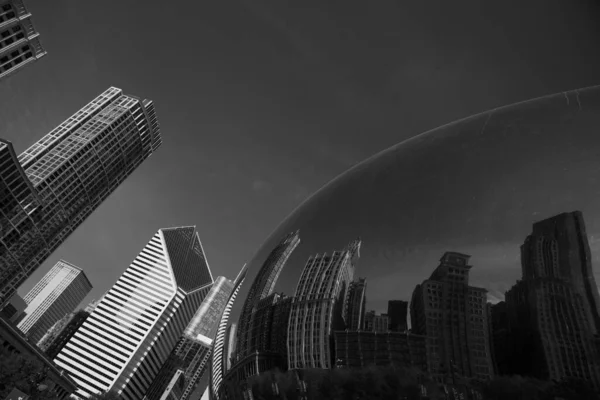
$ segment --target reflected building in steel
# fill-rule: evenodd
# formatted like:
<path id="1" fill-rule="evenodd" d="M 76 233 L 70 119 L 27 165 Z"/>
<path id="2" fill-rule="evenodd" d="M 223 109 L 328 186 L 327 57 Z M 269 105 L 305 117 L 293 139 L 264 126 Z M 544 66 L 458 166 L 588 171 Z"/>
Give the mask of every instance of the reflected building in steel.
<path id="1" fill-rule="evenodd" d="M 17 158 L 9 142 L 0 141 L 0 306 L 14 294 L 16 290 L 119 185 L 149 156 L 161 145 L 160 131 L 152 101 L 124 95 L 120 89 L 111 87 L 57 127 L 24 152 Z"/>
<path id="2" fill-rule="evenodd" d="M 365 278 L 359 278 L 357 281 L 351 282 L 349 290 L 348 301 L 347 305 L 348 309 L 347 313 L 348 317 L 347 325 L 347 329 L 351 331 L 356 331 L 363 330 L 365 325 L 366 297 L 367 283 Z"/>
<path id="3" fill-rule="evenodd" d="M 116 392 L 125 400 L 142 399 L 153 380 L 175 346 L 182 333 L 193 317 L 212 287 L 213 279 L 196 228 L 192 226 L 162 229 L 157 232 L 98 304 L 92 313 L 55 358 L 56 364 L 66 370 L 78 384 L 77 396 L 84 397 L 110 390 Z"/>
<path id="4" fill-rule="evenodd" d="M 572 378 L 587 381 L 600 390 L 600 349 L 598 345 L 598 292 L 592 270 L 589 245 L 582 213 L 577 211 L 558 215 L 533 224 L 533 233 L 528 236 L 521 248 L 522 279 L 506 293 L 506 311 L 508 319 L 508 336 L 515 350 L 509 353 L 511 373 L 533 376 L 543 379 L 558 380 Z"/>
<path id="5" fill-rule="evenodd" d="M 336 251 L 329 255 L 325 254 L 312 257 L 308 260 L 298 283 L 291 309 L 287 340 L 288 356 L 288 368 L 292 369 L 313 368 L 332 368 L 335 364 L 333 342 L 333 331 L 345 329 L 347 318 L 345 305 L 348 300 L 349 288 L 353 281 L 355 270 L 355 264 L 360 256 L 361 241 L 359 239 L 350 243 L 347 248 L 342 251 Z"/>
<path id="6" fill-rule="evenodd" d="M 299 231 L 287 234 L 273 250 L 264 262 L 250 288 L 242 309 L 238 324 L 237 333 L 236 357 L 238 361 L 256 351 L 256 338 L 251 335 L 257 330 L 254 324 L 254 317 L 260 302 L 272 293 L 278 278 L 282 270 L 292 253 L 300 243 Z"/>
<path id="7" fill-rule="evenodd" d="M 452 380 L 455 374 L 479 379 L 483 381 L 493 378 L 494 370 L 491 354 L 491 339 L 489 335 L 486 289 L 469 286 L 469 273 L 472 267 L 469 262 L 471 256 L 454 252 L 446 252 L 440 260 L 440 264 L 433 272 L 429 278 L 415 288 L 410 306 L 412 332 L 427 337 L 427 370 L 439 381 Z"/>

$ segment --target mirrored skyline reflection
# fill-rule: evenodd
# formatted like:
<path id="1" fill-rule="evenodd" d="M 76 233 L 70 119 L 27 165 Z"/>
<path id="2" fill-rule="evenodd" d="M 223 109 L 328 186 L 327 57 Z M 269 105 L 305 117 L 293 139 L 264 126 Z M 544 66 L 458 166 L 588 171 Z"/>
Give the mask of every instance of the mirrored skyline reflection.
<path id="1" fill-rule="evenodd" d="M 487 288 L 489 300 L 496 302 L 521 277 L 520 246 L 531 231 L 533 223 L 562 213 L 578 210 L 583 212 L 591 249 L 596 280 L 600 281 L 600 150 L 600 85 L 535 99 L 496 109 L 445 125 L 396 145 L 360 163 L 326 185 L 291 213 L 264 243 L 250 263 L 251 280 L 283 235 L 300 229 L 302 243 L 291 256 L 280 277 L 276 290 L 292 295 L 301 272 L 309 256 L 343 247 L 351 238 L 360 236 L 363 244 L 354 276 L 367 278 L 367 308 L 385 313 L 388 299 L 409 300 L 415 286 L 429 276 L 446 250 L 472 255 L 471 285 Z"/>

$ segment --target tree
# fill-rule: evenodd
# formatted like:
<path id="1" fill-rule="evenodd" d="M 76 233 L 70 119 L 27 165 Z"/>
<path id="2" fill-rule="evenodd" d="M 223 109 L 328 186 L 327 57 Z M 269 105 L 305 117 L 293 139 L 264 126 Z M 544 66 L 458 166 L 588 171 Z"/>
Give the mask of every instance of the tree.
<path id="1" fill-rule="evenodd" d="M 90 396 L 88 399 L 91 400 L 121 400 L 121 398 L 116 392 L 112 391 L 107 391 L 109 392 L 106 392 Z"/>
<path id="2" fill-rule="evenodd" d="M 14 387 L 29 395 L 31 400 L 37 400 L 54 399 L 56 396 L 47 387 L 45 383 L 48 378 L 48 370 L 40 361 L 32 357 L 8 350 L 8 349 L 0 345 L 0 398 L 5 398 Z"/>

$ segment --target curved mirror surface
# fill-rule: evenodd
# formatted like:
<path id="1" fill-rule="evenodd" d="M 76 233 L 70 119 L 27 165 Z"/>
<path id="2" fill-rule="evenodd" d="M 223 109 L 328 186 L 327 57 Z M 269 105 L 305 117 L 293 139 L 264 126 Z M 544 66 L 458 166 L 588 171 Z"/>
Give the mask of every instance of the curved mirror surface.
<path id="1" fill-rule="evenodd" d="M 567 212 L 582 211 L 587 232 L 596 278 L 599 282 L 600 239 L 600 86 L 540 98 L 485 112 L 432 130 L 390 148 L 360 163 L 326 185 L 291 213 L 264 243 L 250 263 L 248 278 L 235 307 L 241 307 L 257 273 L 268 256 L 285 235 L 298 230 L 301 242 L 291 254 L 279 277 L 275 290 L 293 296 L 302 271 L 310 256 L 341 250 L 359 236 L 362 242 L 354 276 L 367 278 L 367 308 L 386 313 L 388 300 L 409 300 L 416 285 L 429 278 L 445 252 L 458 252 L 471 256 L 469 284 L 487 289 L 489 301 L 502 300 L 505 292 L 521 278 L 521 248 L 534 223 Z"/>

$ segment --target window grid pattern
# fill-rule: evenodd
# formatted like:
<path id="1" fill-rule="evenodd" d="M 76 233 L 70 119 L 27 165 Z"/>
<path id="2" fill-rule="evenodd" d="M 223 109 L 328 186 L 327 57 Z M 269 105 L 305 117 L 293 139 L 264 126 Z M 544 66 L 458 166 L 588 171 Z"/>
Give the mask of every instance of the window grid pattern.
<path id="1" fill-rule="evenodd" d="M 91 394 L 114 389 L 125 399 L 141 399 L 152 381 L 176 344 L 181 334 L 208 293 L 212 282 L 193 291 L 187 292 L 177 285 L 173 269 L 177 267 L 168 254 L 164 230 L 159 230 L 98 304 L 90 316 L 64 347 L 55 359 L 56 363 L 67 370 L 79 385 L 77 395 L 87 397 Z M 193 247 L 194 232 L 181 247 Z M 199 271 L 205 265 L 197 265 Z"/>
<path id="2" fill-rule="evenodd" d="M 344 314 L 346 307 L 349 287 L 354 277 L 354 261 L 360 247 L 360 240 L 351 243 L 345 251 L 335 252 L 330 256 L 324 254 L 309 258 L 300 278 L 293 301 L 288 330 L 288 368 L 331 368 L 332 360 L 332 350 L 330 344 L 333 330 L 344 329 L 346 318 Z"/>
<path id="3" fill-rule="evenodd" d="M 16 290 L 17 285 L 28 275 L 22 266 L 29 262 L 36 267 L 47 257 L 44 251 L 38 252 L 40 248 L 45 249 L 46 244 L 35 224 L 41 217 L 41 210 L 39 198 L 33 188 L 19 164 L 11 144 L 7 142 L 0 141 L 0 303 L 8 300 Z"/>
<path id="4" fill-rule="evenodd" d="M 252 331 L 255 330 L 254 326 L 254 315 L 261 300 L 272 294 L 278 278 L 282 270 L 292 253 L 300 243 L 299 231 L 287 234 L 272 251 L 263 264 L 252 284 L 243 306 L 239 320 L 239 324 L 237 336 L 236 355 L 237 359 L 240 360 L 256 350 L 251 344 L 256 341 L 252 339 Z"/>
<path id="5" fill-rule="evenodd" d="M 39 34 L 34 29 L 31 17 L 20 0 L 14 0 L 0 5 L 0 79 L 20 69 L 29 63 L 43 57 L 46 53 L 41 46 L 38 38 Z"/>
<path id="6" fill-rule="evenodd" d="M 49 329 L 57 322 L 67 314 L 71 313 L 87 295 L 91 291 L 92 287 L 84 272 L 79 268 L 60 260 L 30 291 L 24 298 L 28 305 L 25 311 L 25 316 L 19 323 L 17 327 L 34 343 L 38 343 Z"/>
<path id="7" fill-rule="evenodd" d="M 18 286 L 120 185 L 155 149 L 154 142 L 144 145 L 139 127 L 152 131 L 150 136 L 161 137 L 157 123 L 153 129 L 147 117 L 135 120 L 134 114 L 146 116 L 142 100 L 121 94 L 121 89 L 110 88 L 23 153 L 19 158 L 27 176 L 21 182 L 30 186 L 31 197 L 19 198 L 21 211 L 14 207 L 16 220 L 3 226 L 15 227 L 15 223 L 21 224 L 12 232 L 6 232 L 0 255 L 3 301 L 12 296 Z M 33 200 L 36 194 L 42 206 L 36 207 Z M 16 171 L 19 163 L 14 162 Z"/>

